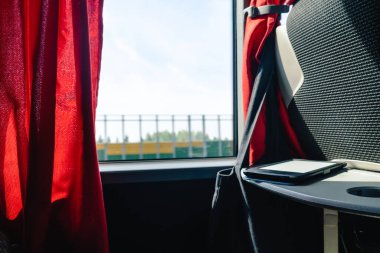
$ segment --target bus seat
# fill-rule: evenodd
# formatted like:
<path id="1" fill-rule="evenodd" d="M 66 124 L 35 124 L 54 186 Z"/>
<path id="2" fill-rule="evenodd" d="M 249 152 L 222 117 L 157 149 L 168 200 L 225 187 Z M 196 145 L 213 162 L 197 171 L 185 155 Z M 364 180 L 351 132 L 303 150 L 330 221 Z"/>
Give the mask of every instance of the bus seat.
<path id="1" fill-rule="evenodd" d="M 293 7 L 287 19 L 286 26 L 278 27 L 276 31 L 276 49 L 279 83 L 289 115 L 290 120 L 309 159 L 325 160 L 340 159 L 362 160 L 376 163 L 380 163 L 380 17 L 380 5 L 375 1 L 325 0 L 300 0 Z"/>

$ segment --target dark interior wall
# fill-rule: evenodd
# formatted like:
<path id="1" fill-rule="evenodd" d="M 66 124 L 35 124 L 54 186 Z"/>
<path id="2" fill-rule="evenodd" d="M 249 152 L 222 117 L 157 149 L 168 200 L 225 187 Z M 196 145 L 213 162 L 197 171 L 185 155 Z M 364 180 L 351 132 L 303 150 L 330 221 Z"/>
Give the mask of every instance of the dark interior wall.
<path id="1" fill-rule="evenodd" d="M 257 242 L 260 248 L 262 253 L 319 253 L 323 252 L 323 209 L 294 201 L 268 191 L 247 184 L 246 188 L 250 202 L 251 207 L 257 232 L 256 237 Z"/>
<path id="2" fill-rule="evenodd" d="M 107 217 L 111 252 L 163 252 L 167 253 L 172 252 L 193 252 L 206 252 L 207 242 L 208 221 L 214 189 L 214 179 L 204 180 L 197 180 L 135 183 L 115 184 L 107 184 L 103 186 Z"/>
<path id="3" fill-rule="evenodd" d="M 122 252 L 135 252 L 182 253 L 207 252 L 208 226 L 215 179 L 195 179 L 193 180 L 108 184 L 103 186 L 107 217 L 111 253 Z M 262 244 L 271 252 L 302 252 L 306 249 L 310 252 L 322 252 L 322 210 L 302 204 L 287 200 L 271 193 L 248 187 L 249 192 L 255 208 L 255 216 L 257 220 Z"/>

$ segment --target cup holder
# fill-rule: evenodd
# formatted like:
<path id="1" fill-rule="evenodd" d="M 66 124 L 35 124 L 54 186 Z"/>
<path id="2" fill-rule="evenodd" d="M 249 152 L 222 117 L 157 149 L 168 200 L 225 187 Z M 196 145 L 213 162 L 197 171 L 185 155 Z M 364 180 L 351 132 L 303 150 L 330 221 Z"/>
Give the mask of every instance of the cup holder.
<path id="1" fill-rule="evenodd" d="M 380 187 L 355 187 L 347 190 L 348 193 L 354 195 L 364 197 L 380 198 Z"/>

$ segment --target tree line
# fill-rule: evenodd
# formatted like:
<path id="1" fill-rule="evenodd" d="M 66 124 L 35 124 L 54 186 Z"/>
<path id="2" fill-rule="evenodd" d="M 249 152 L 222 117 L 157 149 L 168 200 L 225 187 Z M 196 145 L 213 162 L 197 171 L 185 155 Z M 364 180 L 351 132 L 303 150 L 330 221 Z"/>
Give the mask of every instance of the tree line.
<path id="1" fill-rule="evenodd" d="M 147 133 L 145 137 L 141 141 L 148 142 L 156 142 L 158 136 L 158 141 L 161 142 L 173 142 L 174 140 L 177 142 L 188 142 L 189 140 L 189 131 L 185 130 L 182 130 L 175 133 L 165 130 L 166 131 L 161 131 L 157 133 Z M 202 131 L 191 131 L 191 140 L 194 141 L 210 141 L 211 139 L 209 135 L 207 134 L 204 135 Z M 102 136 L 98 136 L 97 143 L 104 143 L 104 140 Z M 129 137 L 125 136 L 124 140 L 125 144 L 129 142 Z M 112 142 L 109 136 L 107 139 L 107 143 L 112 143 Z M 117 138 L 116 137 L 115 143 L 119 143 L 122 141 Z M 215 137 L 211 140 L 217 140 L 219 139 Z"/>

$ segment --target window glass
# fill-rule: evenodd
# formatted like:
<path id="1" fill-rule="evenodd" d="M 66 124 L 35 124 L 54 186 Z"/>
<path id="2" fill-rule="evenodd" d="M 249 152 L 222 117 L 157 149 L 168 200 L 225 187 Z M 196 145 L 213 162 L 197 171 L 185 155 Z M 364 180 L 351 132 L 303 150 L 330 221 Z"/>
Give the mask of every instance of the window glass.
<path id="1" fill-rule="evenodd" d="M 232 41 L 233 35 L 232 0 L 193 0 L 189 1 L 175 0 L 141 0 L 137 1 L 127 0 L 106 0 L 104 4 L 104 25 L 102 62 L 96 123 L 97 148 L 99 160 L 126 160 L 233 156 L 233 52 Z"/>

